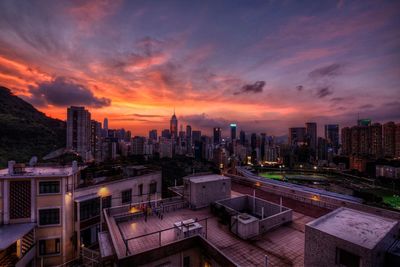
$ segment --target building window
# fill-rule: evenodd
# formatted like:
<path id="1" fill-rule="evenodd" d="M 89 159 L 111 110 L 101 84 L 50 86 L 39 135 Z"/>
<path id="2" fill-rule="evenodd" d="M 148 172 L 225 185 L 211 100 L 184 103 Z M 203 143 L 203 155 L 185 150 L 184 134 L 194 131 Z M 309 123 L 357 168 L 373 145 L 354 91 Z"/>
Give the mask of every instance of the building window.
<path id="1" fill-rule="evenodd" d="M 154 182 L 154 181 L 150 183 L 149 188 L 149 193 L 151 194 L 155 194 L 157 191 L 157 182 Z"/>
<path id="2" fill-rule="evenodd" d="M 89 247 L 97 243 L 98 241 L 98 234 L 100 231 L 100 225 L 98 224 L 95 225 L 90 227 L 83 230 L 81 230 L 81 245 L 82 243 L 85 247 Z"/>
<path id="3" fill-rule="evenodd" d="M 51 194 L 60 193 L 60 182 L 58 181 L 40 181 L 39 184 L 39 194 Z"/>
<path id="4" fill-rule="evenodd" d="M 10 189 L 10 209 L 9 207 L 10 213 L 10 219 L 14 219 L 27 218 L 31 217 L 31 181 L 14 181 L 9 183 Z"/>
<path id="5" fill-rule="evenodd" d="M 342 249 L 338 248 L 336 250 L 336 264 L 346 267 L 359 267 L 360 265 L 360 257 L 357 255 Z"/>
<path id="6" fill-rule="evenodd" d="M 190 256 L 185 256 L 183 260 L 183 267 L 190 267 L 191 266 L 190 263 Z"/>
<path id="7" fill-rule="evenodd" d="M 143 195 L 143 184 L 139 184 L 138 187 L 139 194 L 140 196 Z"/>
<path id="8" fill-rule="evenodd" d="M 112 197 L 111 195 L 109 196 L 103 197 L 102 200 L 102 208 L 105 209 L 103 208 L 107 208 L 111 207 L 112 203 Z"/>
<path id="9" fill-rule="evenodd" d="M 81 221 L 93 218 L 94 217 L 96 217 L 100 215 L 100 198 L 98 197 L 92 199 L 84 201 L 80 203 L 80 219 Z"/>
<path id="10" fill-rule="evenodd" d="M 121 192 L 122 201 L 123 205 L 125 203 L 130 203 L 132 199 L 132 189 L 128 189 L 130 190 L 125 190 Z"/>
<path id="11" fill-rule="evenodd" d="M 43 209 L 39 210 L 39 225 L 56 225 L 60 224 L 60 208 L 53 208 L 51 209 Z"/>
<path id="12" fill-rule="evenodd" d="M 39 253 L 42 257 L 42 255 L 47 255 L 60 254 L 60 238 L 57 238 L 53 239 L 39 240 Z"/>

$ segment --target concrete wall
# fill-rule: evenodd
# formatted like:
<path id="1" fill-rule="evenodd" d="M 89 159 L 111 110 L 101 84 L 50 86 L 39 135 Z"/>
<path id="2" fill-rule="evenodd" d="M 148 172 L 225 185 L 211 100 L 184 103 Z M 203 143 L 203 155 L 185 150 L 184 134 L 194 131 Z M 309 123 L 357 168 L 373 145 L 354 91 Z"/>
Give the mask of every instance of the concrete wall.
<path id="1" fill-rule="evenodd" d="M 281 225 L 285 223 L 293 221 L 292 220 L 292 210 L 288 209 L 278 214 L 273 215 L 262 220 L 260 220 L 259 225 L 259 231 L 260 233 L 264 233 L 271 229 L 272 229 Z"/>
<path id="2" fill-rule="evenodd" d="M 395 227 L 387 237 L 378 244 L 375 248 L 371 250 L 338 238 L 306 225 L 305 228 L 305 249 L 304 262 L 305 266 L 339 266 L 336 262 L 336 250 L 339 248 L 360 256 L 361 260 L 361 267 L 375 267 L 384 266 L 384 260 L 387 248 L 394 239 L 393 235 L 398 231 L 398 227 Z"/>
<path id="3" fill-rule="evenodd" d="M 231 191 L 231 183 L 229 178 L 225 180 L 220 180 L 212 181 L 201 183 L 196 183 L 190 182 L 189 187 L 190 194 L 190 199 L 189 201 L 192 207 L 192 208 L 196 209 L 205 207 L 209 206 L 212 202 L 230 197 Z"/>
<path id="4" fill-rule="evenodd" d="M 116 206 L 122 205 L 121 192 L 125 190 L 132 189 L 132 203 L 147 201 L 149 200 L 150 183 L 153 181 L 157 182 L 157 194 L 152 195 L 150 196 L 151 200 L 153 200 L 161 198 L 162 186 L 161 172 L 156 172 L 150 174 L 129 178 L 119 180 L 92 186 L 76 189 L 74 195 L 75 198 L 91 194 L 96 194 L 103 197 L 110 196 L 111 194 L 112 198 L 111 205 Z M 143 184 L 143 190 L 142 195 L 139 195 L 139 184 Z"/>

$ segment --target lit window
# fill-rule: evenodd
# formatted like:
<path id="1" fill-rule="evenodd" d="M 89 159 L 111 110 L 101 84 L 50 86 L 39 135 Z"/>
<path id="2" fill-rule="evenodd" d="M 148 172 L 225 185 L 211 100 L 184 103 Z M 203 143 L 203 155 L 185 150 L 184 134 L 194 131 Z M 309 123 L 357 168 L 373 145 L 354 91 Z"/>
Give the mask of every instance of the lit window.
<path id="1" fill-rule="evenodd" d="M 39 255 L 47 255 L 60 254 L 60 238 L 57 238 L 53 239 L 39 240 Z"/>

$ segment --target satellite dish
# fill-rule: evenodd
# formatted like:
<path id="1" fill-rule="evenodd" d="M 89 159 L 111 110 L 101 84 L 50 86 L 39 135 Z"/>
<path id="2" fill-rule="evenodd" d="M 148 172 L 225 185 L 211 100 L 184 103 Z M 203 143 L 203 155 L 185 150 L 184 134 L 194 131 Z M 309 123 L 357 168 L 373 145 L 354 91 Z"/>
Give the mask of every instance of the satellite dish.
<path id="1" fill-rule="evenodd" d="M 29 163 L 30 167 L 32 167 L 36 165 L 38 160 L 39 159 L 35 156 L 34 156 L 30 159 Z"/>

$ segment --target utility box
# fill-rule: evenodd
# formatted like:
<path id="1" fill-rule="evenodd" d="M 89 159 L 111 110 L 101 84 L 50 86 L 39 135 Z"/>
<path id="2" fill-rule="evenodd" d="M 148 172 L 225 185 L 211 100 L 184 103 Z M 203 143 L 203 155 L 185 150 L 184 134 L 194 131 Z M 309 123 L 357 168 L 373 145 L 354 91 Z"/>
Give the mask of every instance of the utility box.
<path id="1" fill-rule="evenodd" d="M 179 240 L 185 238 L 191 237 L 195 235 L 201 235 L 202 237 L 203 232 L 202 225 L 197 222 L 193 219 L 189 219 L 187 220 L 174 223 L 174 228 L 176 239 Z"/>
<path id="2" fill-rule="evenodd" d="M 233 233 L 237 234 L 240 238 L 245 239 L 253 238 L 254 237 L 259 235 L 259 219 L 253 216 L 246 213 L 242 213 L 231 218 L 231 229 Z"/>
<path id="3" fill-rule="evenodd" d="M 220 175 L 212 174 L 207 175 L 203 175 L 191 176 L 184 177 L 184 196 L 185 200 L 189 202 L 191 209 L 197 209 L 209 206 L 212 202 L 223 199 L 230 198 L 231 194 L 231 178 Z"/>

